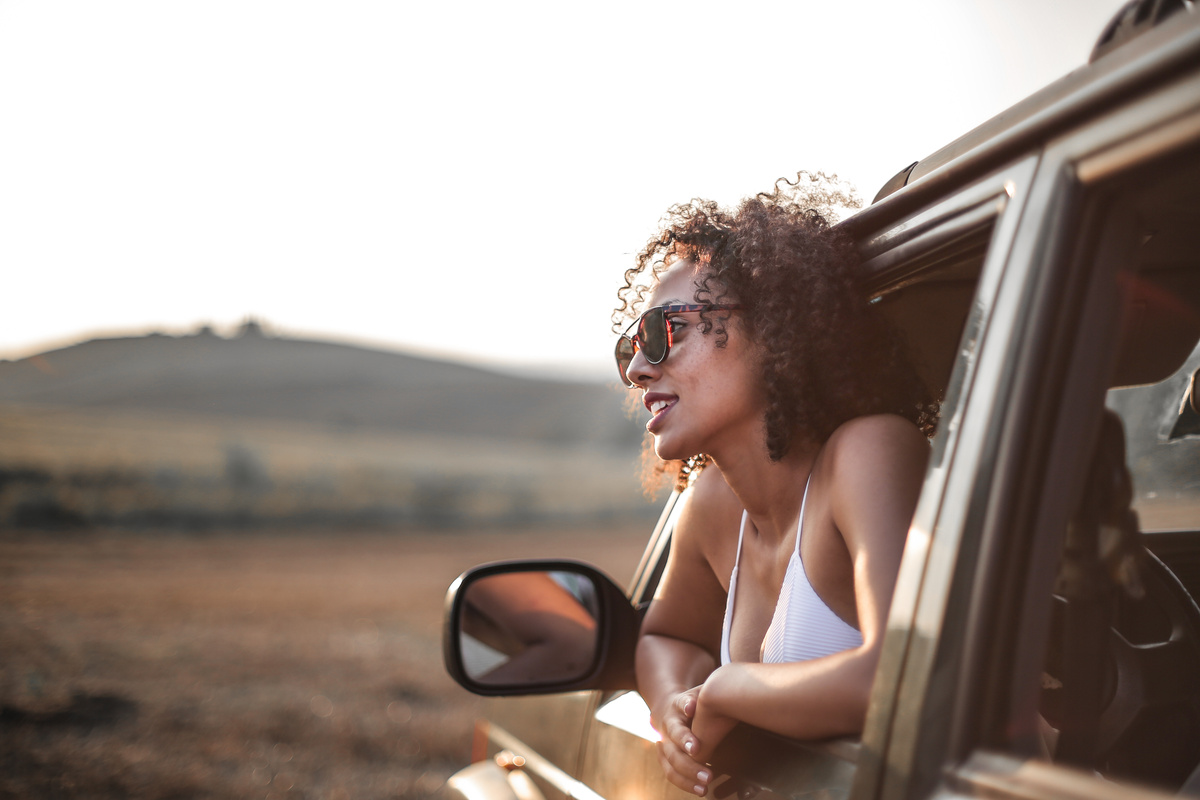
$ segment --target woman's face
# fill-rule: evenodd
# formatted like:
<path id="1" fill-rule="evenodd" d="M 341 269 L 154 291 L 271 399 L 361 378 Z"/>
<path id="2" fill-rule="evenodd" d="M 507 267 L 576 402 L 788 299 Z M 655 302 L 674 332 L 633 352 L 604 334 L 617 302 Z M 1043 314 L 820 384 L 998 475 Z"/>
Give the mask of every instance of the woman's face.
<path id="1" fill-rule="evenodd" d="M 731 314 L 725 325 L 728 336 L 726 347 L 718 347 L 718 335 L 701 333 L 699 311 L 668 316 L 673 332 L 671 348 L 666 358 L 657 365 L 650 364 L 639 350 L 626 370 L 630 380 L 643 391 L 643 402 L 652 415 L 646 427 L 655 438 L 655 452 L 665 460 L 685 458 L 705 452 L 720 461 L 730 447 L 763 447 L 765 403 L 757 349 L 744 333 L 739 320 L 739 312 L 712 312 Z M 648 299 L 648 307 L 697 302 L 698 281 L 704 277 L 691 261 L 678 261 L 665 271 Z"/>

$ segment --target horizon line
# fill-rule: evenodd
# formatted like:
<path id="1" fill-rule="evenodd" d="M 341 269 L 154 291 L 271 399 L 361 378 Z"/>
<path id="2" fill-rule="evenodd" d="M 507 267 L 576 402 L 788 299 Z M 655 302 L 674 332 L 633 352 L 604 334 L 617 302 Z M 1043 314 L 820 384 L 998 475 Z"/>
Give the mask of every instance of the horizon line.
<path id="1" fill-rule="evenodd" d="M 182 338 L 202 335 L 206 329 L 219 338 L 229 340 L 240 339 L 248 325 L 255 325 L 266 338 L 330 343 L 462 365 L 529 378 L 607 383 L 607 365 L 598 358 L 594 363 L 508 360 L 451 350 L 441 350 L 420 345 L 334 332 L 282 327 L 255 315 L 247 315 L 236 323 L 221 324 L 206 320 L 193 323 L 187 326 L 163 325 L 94 328 L 21 346 L 0 347 L 0 361 L 13 363 L 93 341 L 116 339 L 148 338 L 155 335 Z M 555 377 L 542 374 L 548 370 L 566 374 Z"/>

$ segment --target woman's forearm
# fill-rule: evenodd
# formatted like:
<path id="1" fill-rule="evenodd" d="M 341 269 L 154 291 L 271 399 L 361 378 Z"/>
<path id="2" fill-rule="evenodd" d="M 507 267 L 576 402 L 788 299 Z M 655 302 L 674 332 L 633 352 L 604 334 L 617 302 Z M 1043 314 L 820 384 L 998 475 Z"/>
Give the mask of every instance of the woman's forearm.
<path id="1" fill-rule="evenodd" d="M 700 758 L 707 758 L 713 745 L 728 732 L 734 722 L 742 722 L 794 738 L 818 739 L 860 732 L 864 720 L 878 655 L 869 650 L 855 649 L 816 660 L 783 664 L 735 663 L 723 666 L 713 672 L 700 691 L 693 730 L 704 746 Z"/>
<path id="2" fill-rule="evenodd" d="M 639 640 L 636 656 L 637 680 L 639 691 L 654 715 L 657 725 L 661 705 L 680 693 L 701 684 L 716 666 L 715 658 L 700 646 L 667 636 L 646 633 Z"/>
<path id="3" fill-rule="evenodd" d="M 706 794 L 713 772 L 694 756 L 703 748 L 692 731 L 691 722 L 697 707 L 698 687 L 715 667 L 715 659 L 706 649 L 694 643 L 664 635 L 644 634 L 639 640 L 636 663 L 639 689 L 651 711 L 651 721 L 661 738 L 656 747 L 660 764 L 669 782 L 683 790 L 702 796 Z"/>

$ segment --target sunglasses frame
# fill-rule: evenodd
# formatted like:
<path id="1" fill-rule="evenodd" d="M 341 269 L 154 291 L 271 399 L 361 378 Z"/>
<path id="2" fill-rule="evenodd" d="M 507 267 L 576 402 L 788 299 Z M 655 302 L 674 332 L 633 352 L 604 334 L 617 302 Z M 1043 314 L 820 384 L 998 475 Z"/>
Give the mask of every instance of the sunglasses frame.
<path id="1" fill-rule="evenodd" d="M 743 309 L 740 304 L 668 304 L 649 308 L 628 326 L 618 339 L 613 352 L 622 383 L 629 388 L 636 388 L 636 384 L 628 379 L 627 370 L 633 358 L 638 352 L 642 352 L 648 363 L 656 365 L 665 361 L 673 344 L 673 330 L 667 318 L 669 314 L 710 311 L 735 311 Z M 655 359 L 646 353 L 642 344 L 642 329 L 648 317 L 656 312 L 663 324 L 665 345 L 661 356 Z M 637 329 L 631 336 L 628 331 Z"/>

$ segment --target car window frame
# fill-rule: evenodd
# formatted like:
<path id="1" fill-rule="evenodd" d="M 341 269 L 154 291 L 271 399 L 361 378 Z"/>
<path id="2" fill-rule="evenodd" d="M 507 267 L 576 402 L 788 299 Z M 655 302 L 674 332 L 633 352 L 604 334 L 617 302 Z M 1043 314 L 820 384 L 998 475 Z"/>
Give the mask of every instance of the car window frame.
<path id="1" fill-rule="evenodd" d="M 904 750 L 906 742 L 892 737 L 895 730 L 909 724 L 914 690 L 923 695 L 925 687 L 902 680 L 909 669 L 930 659 L 922 646 L 941 616 L 936 597 L 922 596 L 927 586 L 940 586 L 958 546 L 962 526 L 947 523 L 957 511 L 956 496 L 947 488 L 953 464 L 970 459 L 982 432 L 966 425 L 965 413 L 979 365 L 979 351 L 990 329 L 1013 240 L 1028 201 L 1028 190 L 1038 166 L 1038 154 L 1027 154 L 879 233 L 865 238 L 862 247 L 871 257 L 864 265 L 864 278 L 877 292 L 905 284 L 911 278 L 904 266 L 953 237 L 990 225 L 992 230 L 975 293 L 958 345 L 959 355 L 953 367 L 942 405 L 938 432 L 933 439 L 930 461 L 902 560 L 862 741 L 862 752 L 851 797 L 869 797 L 896 783 L 891 752 Z M 933 531 L 939 532 L 938 549 L 932 548 Z M 912 255 L 907 259 L 895 258 L 898 250 Z M 940 597 L 943 609 L 949 597 Z"/>

